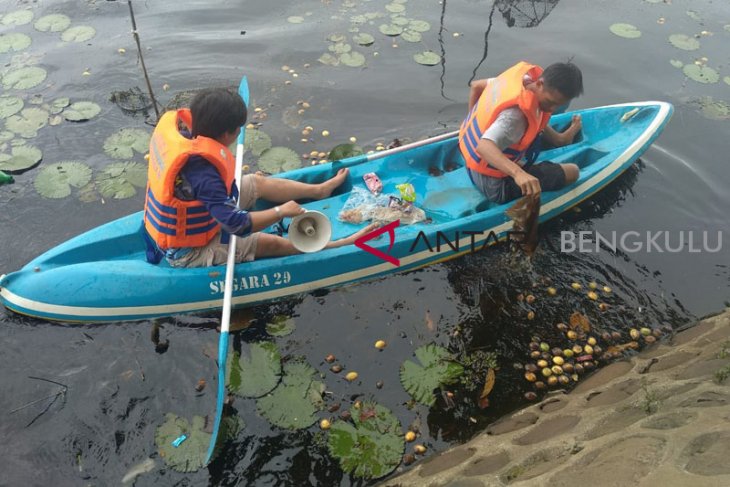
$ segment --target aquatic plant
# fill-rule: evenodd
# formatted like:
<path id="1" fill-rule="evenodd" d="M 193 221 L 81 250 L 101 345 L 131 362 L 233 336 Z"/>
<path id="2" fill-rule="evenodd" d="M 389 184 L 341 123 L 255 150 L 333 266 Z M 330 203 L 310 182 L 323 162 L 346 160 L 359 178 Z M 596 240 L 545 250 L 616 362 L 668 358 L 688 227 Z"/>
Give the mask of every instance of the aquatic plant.
<path id="1" fill-rule="evenodd" d="M 273 391 L 257 400 L 257 411 L 264 417 L 270 421 L 273 425 L 288 429 L 299 429 L 306 428 L 314 424 L 318 418 L 314 415 L 324 407 L 322 396 L 325 388 L 324 384 L 316 380 L 316 370 L 306 363 L 301 361 L 287 362 L 283 368 L 283 379 Z"/>
<path id="2" fill-rule="evenodd" d="M 245 352 L 236 352 L 228 358 L 227 369 L 227 376 L 229 380 L 229 388 L 233 393 L 243 397 L 260 397 L 270 392 L 279 384 L 282 374 L 281 356 L 278 348 L 274 342 L 258 342 L 250 344 L 248 356 Z"/>
<path id="3" fill-rule="evenodd" d="M 433 393 L 439 386 L 454 383 L 464 372 L 464 368 L 459 364 L 453 361 L 450 353 L 445 348 L 432 344 L 416 348 L 415 355 L 419 363 L 407 360 L 402 364 L 400 372 L 400 380 L 405 389 L 417 402 L 429 406 L 434 405 L 436 399 Z"/>

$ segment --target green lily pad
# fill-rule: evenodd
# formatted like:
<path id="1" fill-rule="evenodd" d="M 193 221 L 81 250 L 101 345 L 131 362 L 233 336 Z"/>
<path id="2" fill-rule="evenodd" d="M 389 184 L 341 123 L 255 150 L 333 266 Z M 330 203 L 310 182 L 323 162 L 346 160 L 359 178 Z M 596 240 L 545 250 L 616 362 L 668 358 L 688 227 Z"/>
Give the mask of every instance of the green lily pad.
<path id="1" fill-rule="evenodd" d="M 50 107 L 50 114 L 56 114 L 61 113 L 70 103 L 70 99 L 67 97 L 62 97 L 53 101 Z"/>
<path id="2" fill-rule="evenodd" d="M 272 336 L 281 337 L 289 335 L 294 331 L 296 327 L 294 319 L 284 315 L 280 315 L 275 317 L 272 322 L 266 325 L 266 330 L 268 334 Z"/>
<path id="3" fill-rule="evenodd" d="M 700 106 L 700 113 L 706 118 L 719 121 L 730 120 L 730 104 L 720 100 L 716 100 L 709 96 L 705 96 L 695 101 Z"/>
<path id="4" fill-rule="evenodd" d="M 272 147 L 271 137 L 260 129 L 254 129 L 252 130 L 247 130 L 244 142 L 244 150 L 249 151 L 256 157 L 260 156 L 263 152 Z"/>
<path id="5" fill-rule="evenodd" d="M 9 72 L 3 77 L 2 81 L 4 89 L 14 89 L 23 90 L 35 87 L 44 81 L 48 73 L 42 68 L 35 66 L 31 66 L 29 67 L 23 67 Z"/>
<path id="6" fill-rule="evenodd" d="M 350 44 L 342 43 L 336 43 L 328 47 L 329 51 L 330 51 L 337 54 L 341 54 L 350 52 L 352 48 Z"/>
<path id="7" fill-rule="evenodd" d="M 392 18 L 391 23 L 392 24 L 397 26 L 404 27 L 408 25 L 408 24 L 412 21 L 402 16 L 399 16 Z"/>
<path id="8" fill-rule="evenodd" d="M 421 366 L 407 359 L 400 368 L 400 380 L 405 389 L 417 402 L 429 406 L 435 405 L 435 398 L 433 391 L 440 386 L 452 383 L 458 379 L 464 372 L 464 368 L 451 360 L 451 356 L 447 350 L 442 347 L 432 344 L 417 348 L 415 354 Z"/>
<path id="9" fill-rule="evenodd" d="M 719 81 L 720 77 L 717 71 L 710 67 L 693 64 L 688 64 L 684 66 L 683 71 L 686 76 L 700 83 L 707 84 L 717 83 Z"/>
<path id="10" fill-rule="evenodd" d="M 243 397 L 260 397 L 272 391 L 280 382 L 282 373 L 281 356 L 276 344 L 272 342 L 251 343 L 250 350 L 250 357 L 236 352 L 229 357 L 227 365 L 229 381 L 229 387 L 232 392 Z"/>
<path id="11" fill-rule="evenodd" d="M 354 36 L 353 37 L 353 41 L 362 46 L 368 46 L 373 44 L 375 40 L 375 39 L 372 35 L 365 33 L 361 33 Z"/>
<path id="12" fill-rule="evenodd" d="M 405 6 L 399 3 L 395 3 L 387 4 L 385 7 L 386 10 L 392 13 L 401 13 L 405 11 Z"/>
<path id="13" fill-rule="evenodd" d="M 63 14 L 51 14 L 39 18 L 34 24 L 35 29 L 42 32 L 60 32 L 65 30 L 70 26 L 71 20 L 69 17 Z"/>
<path id="14" fill-rule="evenodd" d="M 61 37 L 63 41 L 68 42 L 85 42 L 91 39 L 96 35 L 96 31 L 92 26 L 81 25 L 68 28 L 62 33 Z"/>
<path id="15" fill-rule="evenodd" d="M 323 64 L 333 66 L 337 66 L 339 65 L 339 61 L 338 57 L 336 57 L 329 53 L 324 53 L 318 60 L 319 62 Z"/>
<path id="16" fill-rule="evenodd" d="M 673 67 L 680 69 L 684 67 L 684 62 L 680 61 L 682 60 L 673 59 L 669 61 Z"/>
<path id="17" fill-rule="evenodd" d="M 700 42 L 696 38 L 682 34 L 673 34 L 669 36 L 669 41 L 673 46 L 683 50 L 690 51 L 696 50 L 700 48 Z"/>
<path id="18" fill-rule="evenodd" d="M 106 167 L 102 172 L 97 175 L 96 182 L 96 186 L 100 194 L 104 197 L 118 199 L 123 199 L 131 197 L 136 194 L 136 187 L 142 188 L 146 186 L 147 180 L 147 167 L 139 163 L 132 161 L 120 162 L 113 163 Z"/>
<path id="19" fill-rule="evenodd" d="M 304 22 L 304 17 L 298 16 L 291 16 L 287 18 L 287 22 L 294 24 L 299 24 Z"/>
<path id="20" fill-rule="evenodd" d="M 399 26 L 390 24 L 383 24 L 379 26 L 379 31 L 384 34 L 390 36 L 397 36 L 401 34 L 403 30 L 403 28 Z"/>
<path id="21" fill-rule="evenodd" d="M 18 10 L 7 14 L 2 17 L 2 25 L 16 25 L 18 26 L 27 24 L 31 22 L 33 18 L 33 12 L 30 10 Z"/>
<path id="22" fill-rule="evenodd" d="M 42 154 L 41 150 L 29 145 L 23 145 L 12 148 L 10 157 L 0 162 L 0 170 L 11 173 L 22 172 L 38 164 L 42 159 Z"/>
<path id="23" fill-rule="evenodd" d="M 327 38 L 328 41 L 335 43 L 343 43 L 347 40 L 347 36 L 343 34 L 337 33 L 336 33 L 329 35 Z"/>
<path id="24" fill-rule="evenodd" d="M 368 18 L 364 15 L 357 15 L 350 17 L 351 24 L 360 25 L 365 24 L 368 20 Z"/>
<path id="25" fill-rule="evenodd" d="M 420 42 L 422 38 L 422 37 L 421 33 L 413 31 L 408 30 L 404 30 L 404 31 L 401 36 L 402 39 L 408 42 L 414 42 L 412 43 Z"/>
<path id="26" fill-rule="evenodd" d="M 95 103 L 86 101 L 75 102 L 63 111 L 63 115 L 66 120 L 78 122 L 88 120 L 99 114 L 101 111 L 101 107 Z"/>
<path id="27" fill-rule="evenodd" d="M 635 26 L 631 24 L 625 23 L 616 23 L 610 26 L 610 31 L 616 35 L 625 38 L 632 39 L 641 37 L 641 31 Z"/>
<path id="28" fill-rule="evenodd" d="M 0 131 L 0 144 L 11 141 L 15 136 L 13 132 L 5 130 L 6 131 Z"/>
<path id="29" fill-rule="evenodd" d="M 29 138 L 35 137 L 38 131 L 48 123 L 49 113 L 40 108 L 33 107 L 23 109 L 19 114 L 13 115 L 6 119 L 6 128 L 22 137 Z"/>
<path id="30" fill-rule="evenodd" d="M 88 203 L 99 201 L 100 197 L 96 189 L 96 184 L 92 181 L 78 190 L 78 197 L 81 202 Z"/>
<path id="31" fill-rule="evenodd" d="M 340 62 L 345 65 L 351 67 L 360 67 L 364 65 L 366 61 L 364 56 L 360 53 L 354 51 L 341 54 L 339 58 Z"/>
<path id="32" fill-rule="evenodd" d="M 283 368 L 283 377 L 281 383 L 269 394 L 257 400 L 257 409 L 259 413 L 273 424 L 282 428 L 291 429 L 302 429 L 310 426 L 317 421 L 316 413 L 325 407 L 321 396 L 325 388 L 324 384 L 313 379 L 317 376 L 316 370 L 306 363 L 302 362 L 287 362 Z"/>
<path id="33" fill-rule="evenodd" d="M 10 96 L 0 96 L 0 120 L 16 114 L 23 108 L 24 103 L 22 99 L 18 97 Z"/>
<path id="34" fill-rule="evenodd" d="M 431 29 L 431 25 L 427 21 L 417 20 L 411 20 L 409 24 L 409 29 L 413 31 L 423 33 L 428 31 Z"/>
<path id="35" fill-rule="evenodd" d="M 205 432 L 205 419 L 201 416 L 194 416 L 191 425 L 185 418 L 181 418 L 171 413 L 167 413 L 165 423 L 156 428 L 155 440 L 159 453 L 169 467 L 176 471 L 185 473 L 194 472 L 202 468 L 206 461 L 207 451 L 212 435 Z M 187 438 L 175 448 L 172 443 L 183 435 Z"/>
<path id="36" fill-rule="evenodd" d="M 441 62 L 441 56 L 433 51 L 423 51 L 425 52 L 418 53 L 413 56 L 413 59 L 420 64 L 430 66 L 438 64 Z"/>
<path id="37" fill-rule="evenodd" d="M 728 85 L 730 85 L 730 76 L 725 76 L 723 79 L 724 82 Z"/>
<path id="38" fill-rule="evenodd" d="M 111 157 L 117 159 L 129 159 L 134 157 L 135 151 L 139 153 L 145 153 L 149 150 L 150 133 L 146 130 L 134 128 L 125 128 L 110 136 L 104 141 L 104 151 Z"/>
<path id="39" fill-rule="evenodd" d="M 346 143 L 335 146 L 330 152 L 328 156 L 328 160 L 333 161 L 337 161 L 360 155 L 364 153 L 361 147 L 351 143 Z"/>
<path id="40" fill-rule="evenodd" d="M 71 195 L 71 187 L 80 188 L 91 182 L 92 172 L 91 168 L 82 162 L 74 161 L 63 161 L 46 166 L 41 169 L 34 181 L 34 185 L 39 194 L 45 197 L 55 199 L 65 197 Z"/>
<path id="41" fill-rule="evenodd" d="M 328 440 L 328 447 L 330 454 L 338 460 L 342 469 L 357 478 L 376 479 L 391 473 L 400 463 L 405 447 L 402 431 L 400 423 L 390 410 L 378 404 L 368 401 L 363 403 L 360 409 L 352 411 L 352 424 L 341 420 L 336 421 L 331 427 Z"/>
<path id="42" fill-rule="evenodd" d="M 10 51 L 16 52 L 25 49 L 31 45 L 32 41 L 28 35 L 21 33 L 10 33 L 8 34 L 0 34 L 0 53 L 6 53 Z"/>
<path id="43" fill-rule="evenodd" d="M 261 170 L 270 174 L 274 174 L 291 170 L 301 167 L 301 161 L 298 154 L 292 150 L 286 147 L 273 147 L 263 152 L 259 158 L 258 165 Z"/>
<path id="44" fill-rule="evenodd" d="M 690 10 L 686 11 L 687 16 L 694 20 L 698 22 L 703 22 L 703 18 L 699 15 L 699 13 L 693 10 Z"/>

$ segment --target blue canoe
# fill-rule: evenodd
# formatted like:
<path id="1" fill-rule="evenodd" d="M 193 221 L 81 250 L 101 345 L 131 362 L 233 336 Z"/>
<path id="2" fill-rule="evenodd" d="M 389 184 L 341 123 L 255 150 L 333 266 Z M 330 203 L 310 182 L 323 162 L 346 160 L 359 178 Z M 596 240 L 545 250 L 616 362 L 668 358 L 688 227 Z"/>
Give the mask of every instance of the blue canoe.
<path id="1" fill-rule="evenodd" d="M 384 193 L 397 194 L 396 184 L 412 182 L 417 195 L 416 205 L 424 210 L 431 221 L 395 227 L 393 248 L 387 234 L 366 244 L 400 260 L 397 266 L 353 245 L 313 253 L 266 259 L 237 265 L 232 300 L 234 306 L 241 307 L 417 268 L 463 255 L 492 236 L 504 237 L 513 225 L 504 212 L 510 205 L 491 204 L 471 183 L 458 153 L 456 133 L 450 133 L 381 152 L 287 172 L 284 177 L 316 183 L 330 177 L 340 168 L 350 167 L 350 178 L 330 198 L 305 204 L 306 208 L 320 211 L 328 215 L 333 224 L 333 240 L 348 235 L 362 226 L 338 221 L 337 216 L 354 184 L 363 187 L 363 174 L 376 171 L 383 183 Z M 152 265 L 145 261 L 145 245 L 141 232 L 142 216 L 139 212 L 91 230 L 48 251 L 16 272 L 0 277 L 0 297 L 5 307 L 18 313 L 56 321 L 95 322 L 148 319 L 152 317 L 220 309 L 223 301 L 225 266 L 191 269 L 175 269 L 166 264 Z M 583 132 L 572 145 L 541 152 L 540 160 L 577 163 L 581 168 L 580 180 L 559 191 L 543 193 L 539 220 L 543 222 L 558 215 L 594 194 L 615 179 L 647 149 L 667 124 L 673 111 L 672 105 L 664 102 L 639 102 L 583 110 L 554 116 L 550 123 L 561 131 L 569 122 L 572 114 L 579 113 L 583 121 Z M 458 251 L 448 245 L 435 249 L 437 231 L 451 237 L 464 230 L 483 233 L 475 236 L 460 233 Z M 424 239 L 411 249 L 420 231 L 431 242 L 433 249 L 429 249 Z"/>

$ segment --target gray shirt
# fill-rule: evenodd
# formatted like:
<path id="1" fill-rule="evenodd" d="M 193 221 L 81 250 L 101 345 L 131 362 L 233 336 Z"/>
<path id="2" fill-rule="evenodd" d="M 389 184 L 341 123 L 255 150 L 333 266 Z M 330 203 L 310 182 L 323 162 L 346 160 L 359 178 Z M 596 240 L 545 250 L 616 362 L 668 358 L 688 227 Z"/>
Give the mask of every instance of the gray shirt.
<path id="1" fill-rule="evenodd" d="M 503 151 L 510 146 L 519 142 L 524 135 L 527 128 L 527 120 L 525 116 L 518 107 L 512 107 L 504 110 L 499 114 L 495 120 L 487 129 L 482 136 L 483 139 L 487 139 L 495 143 L 499 149 Z"/>

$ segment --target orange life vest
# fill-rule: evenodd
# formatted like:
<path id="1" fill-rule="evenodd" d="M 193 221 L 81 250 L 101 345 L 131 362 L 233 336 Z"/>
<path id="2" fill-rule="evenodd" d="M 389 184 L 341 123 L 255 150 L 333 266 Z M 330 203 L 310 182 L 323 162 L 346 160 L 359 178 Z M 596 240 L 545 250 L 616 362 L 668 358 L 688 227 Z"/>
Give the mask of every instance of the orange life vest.
<path id="1" fill-rule="evenodd" d="M 536 81 L 542 73 L 542 68 L 521 61 L 495 78 L 490 79 L 475 105 L 460 127 L 459 140 L 459 147 L 469 169 L 490 177 L 503 178 L 508 176 L 482 160 L 477 151 L 477 144 L 486 130 L 496 119 L 501 112 L 510 107 L 518 107 L 527 118 L 527 127 L 520 141 L 504 150 L 504 155 L 514 162 L 519 161 L 547 124 L 551 114 L 540 110 L 535 94 L 523 87 L 523 76 L 528 75 Z"/>
<path id="2" fill-rule="evenodd" d="M 181 109 L 176 112 L 170 111 L 163 115 L 153 133 L 150 143 L 150 152 L 148 174 L 148 185 L 145 203 L 144 220 L 146 230 L 159 247 L 163 250 L 174 247 L 200 247 L 205 245 L 219 232 L 220 226 L 200 201 L 186 201 L 176 198 L 174 194 L 175 182 L 178 174 L 191 156 L 196 155 L 201 156 L 218 169 L 230 196 L 235 176 L 234 172 L 235 158 L 228 148 L 211 138 L 199 136 L 193 139 L 188 139 L 179 132 L 179 121 L 192 128 L 192 116 L 189 109 Z"/>

